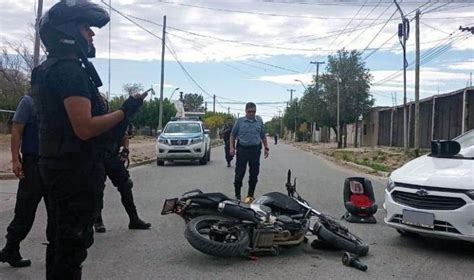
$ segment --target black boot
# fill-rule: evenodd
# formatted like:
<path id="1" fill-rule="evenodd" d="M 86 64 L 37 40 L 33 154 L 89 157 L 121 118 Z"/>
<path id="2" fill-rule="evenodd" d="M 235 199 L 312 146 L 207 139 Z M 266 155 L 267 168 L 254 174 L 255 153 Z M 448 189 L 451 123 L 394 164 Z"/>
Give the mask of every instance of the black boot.
<path id="1" fill-rule="evenodd" d="M 144 221 L 139 218 L 138 215 L 135 204 L 134 203 L 133 194 L 131 189 L 123 189 L 120 191 L 121 197 L 121 201 L 129 217 L 130 221 L 129 225 L 129 229 L 149 229 L 151 228 L 151 224 Z"/>
<path id="2" fill-rule="evenodd" d="M 137 216 L 139 215 L 135 213 L 134 215 L 130 215 L 130 218 L 129 229 L 150 229 L 151 227 L 151 223 L 148 223 L 142 220 Z"/>
<path id="3" fill-rule="evenodd" d="M 94 226 L 95 232 L 100 233 L 104 233 L 106 232 L 106 228 L 103 222 L 101 215 L 100 215 L 95 219 Z"/>
<path id="4" fill-rule="evenodd" d="M 1 250 L 0 251 L 0 262 L 6 262 L 11 265 L 9 266 L 16 267 L 26 267 L 31 265 L 31 260 L 27 259 L 23 259 L 19 251 L 19 246 L 14 246 L 10 244 L 7 241 L 7 245 Z"/>

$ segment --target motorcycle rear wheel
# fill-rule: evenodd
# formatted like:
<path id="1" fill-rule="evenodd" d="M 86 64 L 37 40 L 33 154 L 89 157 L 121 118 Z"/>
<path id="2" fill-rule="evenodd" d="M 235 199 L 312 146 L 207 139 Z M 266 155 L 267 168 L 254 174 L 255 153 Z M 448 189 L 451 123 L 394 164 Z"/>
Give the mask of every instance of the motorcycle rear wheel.
<path id="1" fill-rule="evenodd" d="M 315 230 L 315 234 L 323 241 L 328 243 L 341 250 L 344 250 L 349 252 L 361 256 L 366 256 L 369 250 L 369 245 L 365 243 L 362 239 L 353 234 L 348 231 L 347 232 L 339 231 L 334 231 L 324 224 L 320 224 L 318 228 Z"/>
<path id="2" fill-rule="evenodd" d="M 184 233 L 185 237 L 192 246 L 199 251 L 209 255 L 220 257 L 239 257 L 244 256 L 249 246 L 250 239 L 248 231 L 239 226 L 233 226 L 228 228 L 225 226 L 226 222 L 230 224 L 233 220 L 226 217 L 210 215 L 196 217 L 188 222 Z M 218 238 L 213 237 L 212 232 L 216 225 L 222 233 Z M 222 238 L 222 240 L 217 240 Z"/>

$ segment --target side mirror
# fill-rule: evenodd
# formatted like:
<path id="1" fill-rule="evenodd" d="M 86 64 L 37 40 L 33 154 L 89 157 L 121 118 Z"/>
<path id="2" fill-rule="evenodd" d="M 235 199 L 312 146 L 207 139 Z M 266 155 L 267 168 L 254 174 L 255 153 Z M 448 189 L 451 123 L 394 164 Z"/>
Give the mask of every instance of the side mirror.
<path id="1" fill-rule="evenodd" d="M 210 130 L 208 129 L 204 129 L 204 134 L 210 134 Z"/>
<path id="2" fill-rule="evenodd" d="M 162 132 L 162 130 L 157 130 L 157 135 L 160 135 Z"/>
<path id="3" fill-rule="evenodd" d="M 451 157 L 459 153 L 461 149 L 461 147 L 459 143 L 455 141 L 449 140 L 434 140 L 436 141 L 431 141 L 431 152 L 430 156 L 437 157 Z"/>

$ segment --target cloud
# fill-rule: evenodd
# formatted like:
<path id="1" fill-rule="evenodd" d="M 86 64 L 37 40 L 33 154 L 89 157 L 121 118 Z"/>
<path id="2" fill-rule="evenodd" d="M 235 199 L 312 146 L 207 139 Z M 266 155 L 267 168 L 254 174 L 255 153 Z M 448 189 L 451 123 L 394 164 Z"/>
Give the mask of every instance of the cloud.
<path id="1" fill-rule="evenodd" d="M 467 59 L 469 60 L 462 62 L 458 62 L 451 64 L 450 64 L 446 66 L 450 69 L 459 70 L 464 70 L 473 71 L 474 69 L 474 58 L 470 59 Z"/>
<path id="2" fill-rule="evenodd" d="M 355 14 L 354 5 L 345 6 L 288 4 L 253 1 L 243 1 L 235 2 L 189 1 L 177 2 L 207 7 L 259 13 L 291 15 L 295 17 L 268 16 L 244 13 L 235 13 L 167 4 L 156 1 L 119 0 L 112 2 L 113 6 L 122 12 L 161 24 L 163 15 L 167 15 L 169 38 L 180 60 L 187 62 L 196 62 L 230 60 L 244 56 L 302 55 L 307 56 L 326 55 L 343 46 L 359 49 L 379 47 L 396 33 L 398 20 L 391 20 L 370 45 L 368 43 L 383 25 L 384 20 L 373 20 L 385 10 L 382 19 L 389 17 L 396 8 L 392 5 L 386 11 L 387 5 L 381 5 L 368 15 L 372 7 L 364 7 L 358 15 L 359 19 L 368 16 L 368 21 L 354 20 L 348 28 L 354 30 L 344 34 L 340 32 Z M 139 60 L 161 59 L 160 48 L 161 41 L 141 29 L 113 11 L 112 18 L 112 58 Z M 35 0 L 7 0 L 0 12 L 1 24 L 0 37 L 5 37 L 9 40 L 20 40 L 24 36 L 27 26 L 35 21 L 34 10 Z M 424 15 L 423 21 L 428 23 L 436 29 L 423 26 L 422 50 L 435 46 L 439 41 L 458 29 L 459 25 L 465 25 L 465 17 L 474 15 L 469 9 L 457 9 L 438 14 L 434 13 Z M 99 57 L 108 57 L 108 28 L 97 31 L 96 42 Z M 245 45 L 215 40 L 173 30 L 173 27 L 209 36 L 250 43 L 254 45 Z M 401 52 L 395 35 L 382 49 L 391 52 Z M 161 38 L 161 27 L 153 24 L 133 19 Z M 474 49 L 474 43 L 469 39 L 454 43 L 453 49 Z M 45 11 L 54 4 L 57 0 L 44 0 Z M 407 51 L 413 51 L 413 31 Z M 260 47 L 255 45 L 267 45 L 279 47 L 283 49 Z M 167 59 L 174 60 L 171 55 L 166 55 Z M 296 49 L 307 49 L 315 51 L 304 51 Z M 172 36 L 179 35 L 185 39 Z M 452 15 L 452 19 L 444 19 Z"/>

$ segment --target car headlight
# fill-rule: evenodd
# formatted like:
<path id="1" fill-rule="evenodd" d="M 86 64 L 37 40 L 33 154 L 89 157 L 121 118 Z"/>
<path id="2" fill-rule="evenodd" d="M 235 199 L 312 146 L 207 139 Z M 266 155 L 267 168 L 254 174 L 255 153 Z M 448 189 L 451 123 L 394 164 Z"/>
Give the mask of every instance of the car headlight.
<path id="1" fill-rule="evenodd" d="M 468 190 L 470 191 L 466 191 L 465 194 L 470 198 L 473 200 L 474 200 L 474 190 Z"/>
<path id="2" fill-rule="evenodd" d="M 386 187 L 386 189 L 389 193 L 390 192 L 394 189 L 395 185 L 395 181 L 394 183 L 389 177 Z"/>
<path id="3" fill-rule="evenodd" d="M 197 138 L 195 138 L 191 140 L 191 144 L 201 143 L 203 140 L 203 138 L 201 137 Z"/>
<path id="4" fill-rule="evenodd" d="M 159 143 L 167 145 L 168 143 L 166 139 L 160 138 L 158 140 Z"/>

